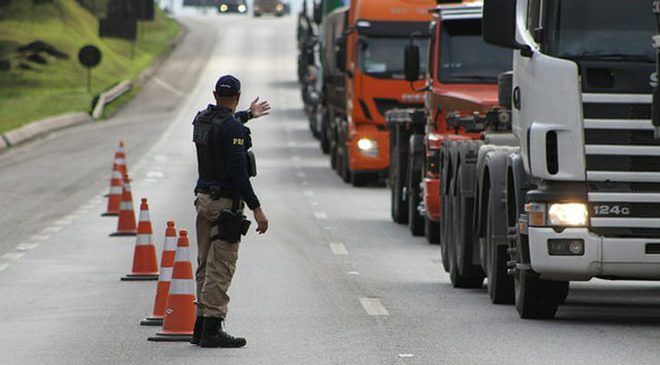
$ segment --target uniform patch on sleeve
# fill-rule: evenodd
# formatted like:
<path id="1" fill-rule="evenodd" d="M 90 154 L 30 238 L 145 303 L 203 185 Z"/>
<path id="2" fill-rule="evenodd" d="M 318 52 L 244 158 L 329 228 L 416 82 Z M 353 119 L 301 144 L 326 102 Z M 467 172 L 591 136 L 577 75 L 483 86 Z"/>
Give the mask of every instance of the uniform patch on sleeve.
<path id="1" fill-rule="evenodd" d="M 233 138 L 233 145 L 244 145 L 244 139 L 242 138 Z"/>

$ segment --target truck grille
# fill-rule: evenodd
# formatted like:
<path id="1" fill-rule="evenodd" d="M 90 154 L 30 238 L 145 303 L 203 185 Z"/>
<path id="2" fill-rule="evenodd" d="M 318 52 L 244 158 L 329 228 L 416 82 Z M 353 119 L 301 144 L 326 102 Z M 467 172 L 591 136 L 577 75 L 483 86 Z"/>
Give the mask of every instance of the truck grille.
<path id="1" fill-rule="evenodd" d="M 632 95 L 583 94 L 583 104 L 586 174 L 588 183 L 588 194 L 591 216 L 591 230 L 595 233 L 610 237 L 660 237 L 660 140 L 655 139 L 651 118 L 651 95 Z"/>

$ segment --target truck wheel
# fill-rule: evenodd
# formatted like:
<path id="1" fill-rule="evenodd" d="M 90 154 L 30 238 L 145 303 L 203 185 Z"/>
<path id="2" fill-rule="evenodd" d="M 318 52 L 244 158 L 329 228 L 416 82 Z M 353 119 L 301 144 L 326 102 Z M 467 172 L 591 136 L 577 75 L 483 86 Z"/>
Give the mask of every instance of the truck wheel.
<path id="1" fill-rule="evenodd" d="M 419 183 L 420 185 L 421 174 L 414 173 L 414 169 L 409 169 L 409 177 L 408 177 L 410 184 L 407 188 L 408 212 L 408 222 L 409 228 L 413 236 L 422 236 L 424 233 L 424 217 L 419 212 L 418 208 L 421 202 L 420 191 Z M 413 166 L 410 163 L 409 166 Z"/>
<path id="2" fill-rule="evenodd" d="M 495 229 L 493 216 L 498 213 L 493 211 L 493 192 L 491 192 L 488 207 L 488 211 L 486 235 L 487 261 L 488 292 L 492 302 L 496 304 L 514 304 L 514 297 L 513 278 L 509 276 L 507 267 L 508 255 L 506 246 L 498 245 L 494 241 Z"/>
<path id="3" fill-rule="evenodd" d="M 391 193 L 391 214 L 394 222 L 402 224 L 408 222 L 408 208 L 404 193 L 404 186 L 406 177 L 404 165 L 399 150 L 402 146 L 400 143 L 400 135 L 397 133 L 392 147 L 390 152 L 389 182 Z"/>
<path id="4" fill-rule="evenodd" d="M 450 245 L 452 244 L 453 240 L 451 229 L 452 227 L 451 218 L 453 214 L 451 210 L 451 201 L 450 196 L 446 194 L 447 188 L 451 185 L 451 181 L 447 179 L 452 175 L 448 172 L 450 165 L 450 159 L 446 149 L 447 145 L 442 147 L 445 148 L 442 158 L 442 180 L 440 194 L 440 207 L 441 213 L 440 228 L 441 251 L 443 267 L 446 272 L 450 272 Z M 447 187 L 443 185 L 447 183 Z"/>
<path id="5" fill-rule="evenodd" d="M 516 308 L 521 318 L 528 319 L 553 319 L 559 306 L 567 296 L 569 287 L 569 283 L 565 281 L 559 281 L 543 280 L 536 277 L 535 274 L 527 270 L 517 270 L 515 277 L 515 296 Z"/>
<path id="6" fill-rule="evenodd" d="M 424 230 L 424 234 L 429 244 L 440 244 L 440 233 L 439 222 L 434 221 L 425 216 L 424 219 L 425 219 Z"/>
<path id="7" fill-rule="evenodd" d="M 454 287 L 459 288 L 481 288 L 485 276 L 480 266 L 472 264 L 474 237 L 474 220 L 473 216 L 474 208 L 474 199 L 465 197 L 459 187 L 452 205 L 453 210 L 452 215 L 454 218 L 454 238 L 450 247 L 450 279 Z M 463 170 L 460 166 L 457 175 L 457 186 L 462 186 L 463 182 Z"/>
<path id="8" fill-rule="evenodd" d="M 350 183 L 351 181 L 351 172 L 349 166 L 349 161 L 347 148 L 343 145 L 342 144 L 341 151 L 341 160 L 340 175 L 342 179 L 345 183 Z"/>
<path id="9" fill-rule="evenodd" d="M 327 113 L 324 108 L 320 114 L 319 112 L 319 117 L 321 118 L 320 123 L 320 128 L 319 135 L 320 145 L 321 149 L 324 154 L 328 154 L 330 151 L 330 140 L 328 132 L 329 127 L 328 124 L 328 117 Z"/>

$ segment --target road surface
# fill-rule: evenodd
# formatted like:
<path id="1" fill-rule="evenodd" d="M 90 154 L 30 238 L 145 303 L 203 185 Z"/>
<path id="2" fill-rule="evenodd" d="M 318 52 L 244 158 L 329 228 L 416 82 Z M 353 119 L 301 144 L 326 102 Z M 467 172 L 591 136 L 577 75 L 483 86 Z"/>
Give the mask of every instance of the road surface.
<path id="1" fill-rule="evenodd" d="M 406 228 L 390 223 L 388 190 L 377 187 L 355 189 L 341 182 L 309 133 L 296 82 L 295 17 L 254 19 L 231 16 L 195 16 L 180 19 L 189 28 L 185 40 L 134 101 L 109 120 L 65 130 L 0 155 L 0 364 L 9 364 L 567 364 L 660 364 L 660 286 L 655 283 L 597 281 L 574 284 L 566 303 L 553 321 L 526 321 L 519 319 L 513 307 L 491 305 L 485 290 L 453 290 L 441 265 L 440 248 L 410 236 Z M 178 228 L 189 228 L 194 243 L 193 187 L 197 175 L 191 135 L 191 122 L 196 111 L 211 101 L 211 90 L 219 74 L 233 73 L 243 81 L 244 108 L 256 95 L 272 101 L 273 115 L 251 122 L 259 168 L 255 184 L 272 227 L 265 237 L 251 232 L 241 245 L 238 269 L 232 288 L 228 332 L 248 338 L 248 347 L 239 350 L 203 349 L 184 343 L 155 343 L 145 340 L 158 329 L 137 325 L 152 310 L 155 282 L 119 282 L 119 278 L 130 270 L 134 238 L 110 238 L 117 221 L 102 216 L 114 149 L 119 140 L 125 140 L 135 203 L 142 196 L 149 198 L 156 242 L 161 248 L 166 220 L 175 218 Z"/>

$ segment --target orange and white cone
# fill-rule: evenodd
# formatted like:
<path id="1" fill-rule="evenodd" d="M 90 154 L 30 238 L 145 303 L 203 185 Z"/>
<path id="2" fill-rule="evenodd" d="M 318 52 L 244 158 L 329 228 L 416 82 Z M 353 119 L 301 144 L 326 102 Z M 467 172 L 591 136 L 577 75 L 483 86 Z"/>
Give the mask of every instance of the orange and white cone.
<path id="1" fill-rule="evenodd" d="M 174 221 L 168 221 L 165 233 L 165 239 L 161 259 L 159 280 L 157 285 L 156 296 L 154 302 L 153 314 L 140 322 L 141 325 L 162 325 L 165 313 L 174 263 L 176 254 L 177 242 L 177 234 Z"/>
<path id="2" fill-rule="evenodd" d="M 146 198 L 142 198 L 141 202 L 139 219 L 136 242 L 134 252 L 132 272 L 121 278 L 122 281 L 139 281 L 158 280 L 159 276 L 157 257 L 157 250 L 152 240 L 152 236 L 153 232 L 150 217 L 148 203 Z"/>
<path id="3" fill-rule="evenodd" d="M 108 196 L 108 202 L 106 212 L 101 215 L 104 216 L 116 216 L 119 214 L 122 196 L 122 191 L 123 181 L 122 174 L 120 171 L 119 165 L 115 163 L 113 167 L 110 190 Z"/>
<path id="4" fill-rule="evenodd" d="M 190 249 L 186 230 L 180 230 L 180 234 L 176 252 L 176 256 L 163 324 L 162 331 L 153 336 L 148 338 L 149 341 L 190 341 L 193 333 L 194 325 L 196 319 L 195 312 L 195 285 L 193 279 L 193 274 Z"/>
<path id="5" fill-rule="evenodd" d="M 115 153 L 115 163 L 119 166 L 119 170 L 122 176 L 128 174 L 128 173 L 126 165 L 126 155 L 125 151 L 124 142 L 120 141 L 117 149 Z"/>
<path id="6" fill-rule="evenodd" d="M 124 175 L 122 191 L 122 199 L 120 205 L 120 209 L 117 230 L 116 232 L 111 234 L 110 236 L 134 236 L 137 234 L 135 216 L 132 199 L 132 195 L 130 185 L 130 180 L 128 175 Z"/>

